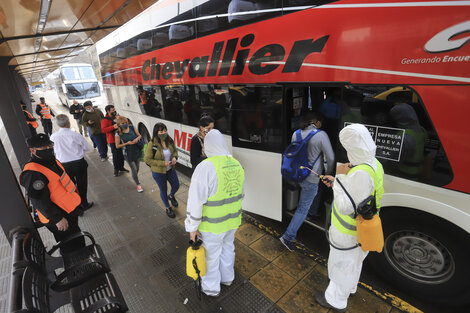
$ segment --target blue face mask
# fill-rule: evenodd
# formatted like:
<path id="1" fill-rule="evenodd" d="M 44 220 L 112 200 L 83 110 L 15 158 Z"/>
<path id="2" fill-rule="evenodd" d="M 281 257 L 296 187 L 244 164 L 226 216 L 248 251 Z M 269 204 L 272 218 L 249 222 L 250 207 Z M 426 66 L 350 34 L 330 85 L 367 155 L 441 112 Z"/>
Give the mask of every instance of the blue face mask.
<path id="1" fill-rule="evenodd" d="M 128 128 L 128 124 L 121 124 L 120 127 L 125 130 L 126 129 Z"/>

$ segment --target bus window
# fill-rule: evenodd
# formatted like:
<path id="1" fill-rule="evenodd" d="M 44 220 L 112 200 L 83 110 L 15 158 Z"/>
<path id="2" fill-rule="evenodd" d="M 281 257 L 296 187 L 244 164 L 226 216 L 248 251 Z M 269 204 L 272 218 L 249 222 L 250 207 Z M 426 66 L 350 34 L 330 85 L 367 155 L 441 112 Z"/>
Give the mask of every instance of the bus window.
<path id="1" fill-rule="evenodd" d="M 217 0 L 208 2 L 196 7 L 196 13 L 198 20 L 196 23 L 197 27 L 197 36 L 199 37 L 203 36 L 224 30 L 228 28 L 228 21 L 227 16 L 223 16 L 227 13 L 227 10 L 230 0 Z M 206 17 L 212 17 L 210 18 L 204 18 Z"/>
<path id="2" fill-rule="evenodd" d="M 282 87 L 260 86 L 246 86 L 231 86 L 230 89 L 232 120 L 232 142 L 234 146 L 243 147 L 259 150 L 275 152 L 282 152 L 282 129 L 284 124 L 282 118 Z"/>
<path id="3" fill-rule="evenodd" d="M 265 0 L 231 0 L 227 8 L 228 18 L 229 23 L 237 25 L 248 22 L 253 22 L 258 20 L 262 20 L 268 18 L 281 15 L 282 14 L 281 7 L 281 1 Z M 279 7 L 279 10 L 274 10 L 272 11 L 268 9 L 274 9 Z"/>
<path id="4" fill-rule="evenodd" d="M 170 20 L 167 24 L 171 24 L 169 28 L 169 35 L 170 45 L 180 42 L 189 40 L 195 38 L 195 34 L 196 30 L 194 21 L 186 22 L 182 22 L 188 20 L 193 20 L 195 17 L 193 13 L 194 9 L 190 9 L 190 10 L 184 13 L 180 14 L 175 18 Z"/>
<path id="5" fill-rule="evenodd" d="M 84 80 L 85 79 L 96 79 L 93 69 L 90 65 L 90 67 L 86 67 L 82 66 L 81 67 L 77 67 L 79 74 L 80 78 Z"/>
<path id="6" fill-rule="evenodd" d="M 350 123 L 362 123 L 368 128 L 376 143 L 377 147 L 376 156 L 383 165 L 386 174 L 392 175 L 438 186 L 444 186 L 452 180 L 453 176 L 451 167 L 437 133 L 417 93 L 408 87 L 396 86 L 347 86 L 343 91 L 343 100 L 340 104 L 341 112 L 341 128 Z M 346 162 L 346 155 L 343 149 L 338 144 L 337 149 L 337 161 Z"/>
<path id="7" fill-rule="evenodd" d="M 160 118 L 162 117 L 162 103 L 161 86 L 137 86 L 137 100 L 141 107 L 143 113 L 149 116 Z"/>

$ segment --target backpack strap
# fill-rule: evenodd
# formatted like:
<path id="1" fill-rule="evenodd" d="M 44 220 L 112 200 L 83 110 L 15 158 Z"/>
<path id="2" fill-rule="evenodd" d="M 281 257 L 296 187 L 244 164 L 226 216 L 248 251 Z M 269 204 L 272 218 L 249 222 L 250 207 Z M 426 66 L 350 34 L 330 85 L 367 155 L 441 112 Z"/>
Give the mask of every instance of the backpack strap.
<path id="1" fill-rule="evenodd" d="M 303 140 L 305 140 L 307 143 L 308 145 L 308 141 L 315 135 L 321 131 L 321 130 L 316 128 L 316 129 L 311 131 Z M 316 163 L 322 154 L 322 152 L 320 152 L 320 153 L 314 161 L 310 167 L 311 170 Z M 302 141 L 301 136 L 301 131 L 300 129 L 296 131 L 297 140 L 298 142 L 300 137 L 300 141 Z"/>

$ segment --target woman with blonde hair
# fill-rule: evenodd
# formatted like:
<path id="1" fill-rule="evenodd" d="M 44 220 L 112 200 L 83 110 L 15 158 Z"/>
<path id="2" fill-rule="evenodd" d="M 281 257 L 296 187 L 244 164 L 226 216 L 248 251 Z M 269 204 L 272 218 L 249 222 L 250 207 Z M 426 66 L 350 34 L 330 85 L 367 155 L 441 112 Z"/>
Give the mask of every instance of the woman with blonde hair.
<path id="1" fill-rule="evenodd" d="M 131 125 L 126 117 L 122 116 L 117 116 L 116 120 L 118 127 L 115 137 L 116 148 L 124 148 L 125 157 L 131 169 L 132 176 L 137 186 L 136 187 L 138 192 L 143 192 L 138 176 L 139 168 L 139 164 L 142 152 L 142 146 L 139 141 L 141 138 L 141 136 L 137 129 L 135 129 L 133 125 Z"/>

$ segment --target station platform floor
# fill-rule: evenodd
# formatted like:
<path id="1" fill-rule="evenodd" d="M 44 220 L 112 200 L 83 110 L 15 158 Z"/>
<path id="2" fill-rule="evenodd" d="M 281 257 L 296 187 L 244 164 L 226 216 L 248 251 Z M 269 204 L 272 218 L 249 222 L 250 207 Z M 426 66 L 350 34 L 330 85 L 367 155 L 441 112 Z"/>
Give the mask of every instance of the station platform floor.
<path id="1" fill-rule="evenodd" d="M 150 168 L 142 162 L 139 176 L 144 192 L 139 194 L 129 172 L 113 178 L 112 161 L 102 162 L 96 150 L 91 149 L 86 156 L 88 163 L 88 199 L 96 204 L 79 219 L 80 228 L 91 233 L 103 250 L 126 301 L 130 312 L 148 313 L 155 312 L 235 312 L 239 313 L 252 312 L 274 313 L 279 312 L 332 312 L 316 304 L 314 297 L 315 291 L 324 291 L 328 283 L 326 264 L 299 251 L 289 252 L 272 233 L 249 216 L 244 214 L 243 223 L 236 234 L 235 282 L 229 287 L 223 286 L 220 296 L 215 298 L 203 295 L 202 300 L 198 300 L 192 279 L 185 275 L 185 258 L 189 237 L 184 228 L 187 197 L 190 179 L 179 172 L 180 188 L 176 195 L 179 205 L 176 218 L 172 220 L 166 216 L 157 185 L 151 175 Z M 417 312 L 421 311 L 400 301 L 386 301 L 368 289 L 361 287 L 355 296 L 350 298 L 347 312 L 371 312 L 378 313 Z M 0 231 L 0 312 L 6 312 L 10 267 L 10 247 L 4 235 Z M 55 242 L 48 230 L 43 227 L 39 232 L 47 248 L 51 247 Z M 72 307 L 61 307 L 57 312 L 73 312 Z"/>

